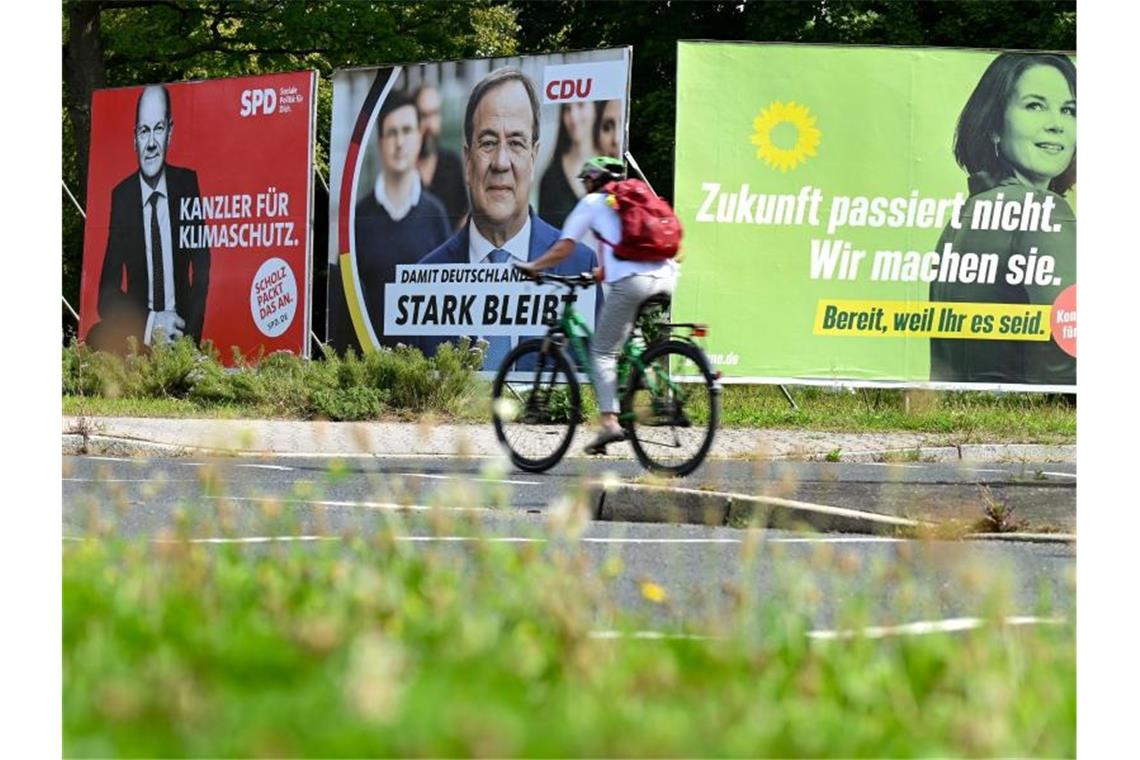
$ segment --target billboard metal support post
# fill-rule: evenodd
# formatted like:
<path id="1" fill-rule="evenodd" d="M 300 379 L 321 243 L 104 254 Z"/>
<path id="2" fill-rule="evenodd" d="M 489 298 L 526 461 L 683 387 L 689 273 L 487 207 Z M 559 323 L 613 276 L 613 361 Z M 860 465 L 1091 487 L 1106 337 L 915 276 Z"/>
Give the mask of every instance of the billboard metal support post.
<path id="1" fill-rule="evenodd" d="M 644 174 L 630 152 L 626 150 L 625 155 L 626 159 L 632 167 L 655 195 L 657 194 L 648 179 Z"/>
<path id="2" fill-rule="evenodd" d="M 327 345 L 321 341 L 314 331 L 310 329 L 310 334 L 311 338 L 315 341 L 320 348 L 323 354 L 327 354 Z"/>
<path id="3" fill-rule="evenodd" d="M 86 220 L 86 213 L 68 187 L 65 181 L 61 179 L 62 186 L 69 197 L 83 218 Z"/>
<path id="4" fill-rule="evenodd" d="M 70 304 L 67 300 L 66 297 L 61 295 L 63 302 L 72 315 L 78 324 L 80 319 L 78 314 L 74 308 Z"/>

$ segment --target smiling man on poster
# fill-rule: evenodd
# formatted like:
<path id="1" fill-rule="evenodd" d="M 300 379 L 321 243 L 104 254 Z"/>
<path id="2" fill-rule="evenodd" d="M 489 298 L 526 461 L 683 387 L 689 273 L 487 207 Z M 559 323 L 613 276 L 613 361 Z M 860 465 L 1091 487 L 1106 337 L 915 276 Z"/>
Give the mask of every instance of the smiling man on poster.
<path id="1" fill-rule="evenodd" d="M 534 168 L 539 149 L 539 101 L 532 82 L 518 68 L 504 67 L 490 73 L 475 85 L 468 100 L 464 124 L 464 169 L 471 202 L 471 220 L 452 237 L 421 260 L 420 264 L 505 264 L 535 260 L 559 239 L 559 231 L 539 218 L 529 206 L 530 191 L 534 181 Z M 579 243 L 571 255 L 552 271 L 561 274 L 575 274 L 593 270 L 597 265 L 596 254 Z M 491 338 L 484 369 L 494 370 L 511 345 L 508 335 Z M 442 342 L 458 340 L 458 336 L 422 336 L 416 342 L 426 354 L 433 353 Z"/>
<path id="2" fill-rule="evenodd" d="M 170 340 L 186 335 L 200 343 L 209 282 L 210 248 L 181 244 L 194 236 L 181 235 L 183 224 L 179 212 L 183 199 L 200 197 L 196 172 L 165 163 L 174 125 L 168 90 L 163 86 L 147 86 L 140 95 L 136 107 L 134 145 L 139 167 L 113 189 L 107 247 L 100 274 L 97 307 L 100 320 L 87 335 L 87 341 L 94 349 L 125 353 L 130 335 L 147 347 L 159 340 Z"/>

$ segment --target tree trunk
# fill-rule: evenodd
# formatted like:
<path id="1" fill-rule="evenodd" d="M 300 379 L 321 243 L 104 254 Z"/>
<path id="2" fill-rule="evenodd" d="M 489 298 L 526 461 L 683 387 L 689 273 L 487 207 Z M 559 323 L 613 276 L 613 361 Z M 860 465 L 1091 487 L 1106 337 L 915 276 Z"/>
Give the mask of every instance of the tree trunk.
<path id="1" fill-rule="evenodd" d="M 73 2 L 67 9 L 69 23 L 67 40 L 63 53 L 63 71 L 66 88 L 66 105 L 71 121 L 79 168 L 79 187 L 71 188 L 84 206 L 90 144 L 91 112 L 91 96 L 93 91 L 106 85 L 106 74 L 103 43 L 100 24 L 101 2 Z"/>

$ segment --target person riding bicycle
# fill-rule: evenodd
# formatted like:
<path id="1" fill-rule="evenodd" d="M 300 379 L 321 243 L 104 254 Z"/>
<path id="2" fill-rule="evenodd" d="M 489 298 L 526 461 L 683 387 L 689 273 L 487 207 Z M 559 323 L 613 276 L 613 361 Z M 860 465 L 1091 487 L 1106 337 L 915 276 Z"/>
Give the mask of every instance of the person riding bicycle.
<path id="1" fill-rule="evenodd" d="M 585 449 L 587 454 L 604 454 L 607 444 L 626 439 L 618 422 L 619 402 L 617 398 L 617 358 L 632 330 L 641 304 L 654 295 L 673 295 L 679 266 L 672 258 L 661 261 L 634 261 L 617 258 L 613 249 L 622 239 L 622 225 L 612 195 L 603 191 L 606 185 L 625 178 L 625 167 L 622 161 L 608 156 L 596 156 L 585 163 L 578 175 L 588 192 L 577 204 L 565 221 L 559 240 L 532 262 L 515 264 L 517 268 L 536 280 L 540 271 L 558 264 L 569 256 L 577 243 L 592 231 L 597 239 L 599 266 L 593 275 L 605 285 L 605 297 L 591 345 L 593 372 L 592 380 L 600 412 L 601 431 Z"/>

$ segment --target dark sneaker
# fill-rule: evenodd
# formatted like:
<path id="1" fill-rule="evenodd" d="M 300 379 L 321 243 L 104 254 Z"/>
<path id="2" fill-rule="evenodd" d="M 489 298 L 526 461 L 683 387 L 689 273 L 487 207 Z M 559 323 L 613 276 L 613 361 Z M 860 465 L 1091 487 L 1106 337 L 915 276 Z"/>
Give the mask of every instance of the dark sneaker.
<path id="1" fill-rule="evenodd" d="M 623 441 L 626 437 L 624 431 L 610 431 L 603 430 L 595 438 L 592 442 L 585 447 L 584 452 L 590 455 L 605 455 L 607 445 L 611 443 Z"/>

